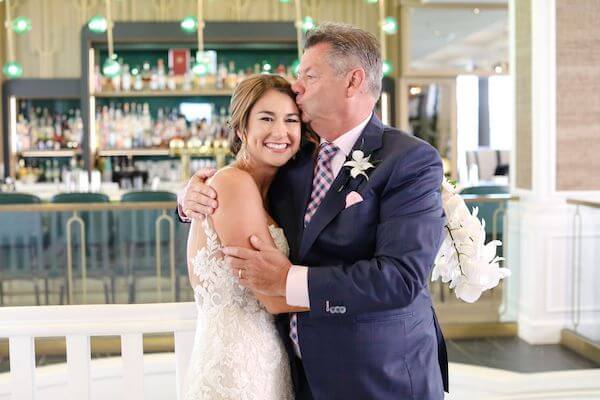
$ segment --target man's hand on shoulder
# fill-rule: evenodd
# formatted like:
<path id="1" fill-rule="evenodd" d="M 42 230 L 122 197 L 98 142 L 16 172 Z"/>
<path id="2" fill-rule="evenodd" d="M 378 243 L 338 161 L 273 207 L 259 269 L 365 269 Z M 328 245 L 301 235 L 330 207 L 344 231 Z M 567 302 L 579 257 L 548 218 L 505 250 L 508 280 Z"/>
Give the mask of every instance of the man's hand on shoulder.
<path id="1" fill-rule="evenodd" d="M 189 180 L 183 189 L 177 194 L 178 211 L 182 219 L 201 219 L 206 215 L 212 215 L 219 204 L 216 199 L 217 195 L 215 190 L 206 184 L 206 180 L 215 174 L 217 170 L 211 169 L 201 169 L 194 174 Z"/>
<path id="2" fill-rule="evenodd" d="M 252 236 L 250 241 L 255 250 L 239 247 L 226 247 L 222 250 L 231 269 L 232 274 L 238 278 L 241 285 L 255 292 L 269 296 L 278 296 L 285 297 L 286 293 L 286 285 L 287 275 L 291 265 L 290 261 L 277 249 L 269 244 L 265 243 L 256 236 Z"/>

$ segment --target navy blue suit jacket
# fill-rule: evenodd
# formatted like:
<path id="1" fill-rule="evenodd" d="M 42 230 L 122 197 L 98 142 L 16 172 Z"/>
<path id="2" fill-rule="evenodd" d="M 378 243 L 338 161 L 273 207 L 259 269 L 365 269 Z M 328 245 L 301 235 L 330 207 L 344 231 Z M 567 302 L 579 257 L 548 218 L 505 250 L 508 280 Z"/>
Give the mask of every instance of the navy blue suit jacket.
<path id="1" fill-rule="evenodd" d="M 299 340 L 306 377 L 315 400 L 354 399 L 443 399 L 443 390 L 447 388 L 447 363 L 445 343 L 434 314 L 428 288 L 431 269 L 441 241 L 444 219 L 440 190 L 443 174 L 441 161 L 436 150 L 425 142 L 384 125 L 374 115 L 353 147 L 359 149 L 376 162 L 375 168 L 367 171 L 369 178 L 350 178 L 349 168 L 342 168 L 309 224 L 304 229 L 303 218 L 311 194 L 315 151 L 314 146 L 305 146 L 296 158 L 279 171 L 270 189 L 270 212 L 285 232 L 290 245 L 291 263 L 309 266 L 308 283 L 311 312 L 298 313 Z M 282 315 L 277 318 L 278 329 L 285 342 L 291 359 L 295 359 L 289 336 L 289 316 Z M 345 208 L 345 198 L 352 190 L 360 193 L 364 201 Z"/>

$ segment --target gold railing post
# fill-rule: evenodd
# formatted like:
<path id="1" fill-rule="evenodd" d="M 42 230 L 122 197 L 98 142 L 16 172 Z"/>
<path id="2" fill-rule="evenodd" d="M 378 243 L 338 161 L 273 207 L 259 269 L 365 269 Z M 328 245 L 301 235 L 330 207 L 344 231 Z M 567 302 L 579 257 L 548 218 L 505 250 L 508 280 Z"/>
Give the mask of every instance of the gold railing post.
<path id="1" fill-rule="evenodd" d="M 161 240 L 160 224 L 164 220 L 168 222 L 169 230 L 169 266 L 171 282 L 171 287 L 172 301 L 175 301 L 175 281 L 176 277 L 175 268 L 175 252 L 174 245 L 175 237 L 174 233 L 175 229 L 174 225 L 174 221 L 172 217 L 168 215 L 165 209 L 162 210 L 162 215 L 158 217 L 155 223 L 155 236 L 156 258 L 156 282 L 158 297 L 158 302 L 162 301 L 162 293 L 161 282 L 162 278 L 161 261 L 161 257 L 162 253 L 160 244 Z"/>
<path id="2" fill-rule="evenodd" d="M 582 223 L 580 205 L 576 205 L 575 215 L 573 221 L 573 234 L 572 265 L 572 305 L 573 309 L 572 314 L 572 322 L 574 327 L 574 331 L 576 332 L 580 322 L 581 311 L 580 307 L 581 269 L 581 245 Z"/>
<path id="3" fill-rule="evenodd" d="M 497 222 L 498 220 L 498 215 L 500 214 L 505 215 L 505 204 L 502 200 L 501 202 L 500 200 L 498 208 L 494 211 L 492 221 L 492 240 L 497 240 L 498 226 Z M 503 234 L 503 238 L 504 240 L 504 236 Z"/>
<path id="4" fill-rule="evenodd" d="M 500 207 L 494 212 L 493 217 L 493 240 L 496 240 L 497 236 L 497 218 L 500 213 L 502 214 L 503 228 L 502 243 L 503 253 L 504 259 L 508 252 L 508 238 L 509 236 L 507 232 L 508 222 L 508 216 L 506 212 L 506 204 L 502 202 Z M 498 310 L 499 316 L 503 316 L 507 312 L 508 290 L 508 279 L 503 279 L 500 284 L 501 284 L 502 296 L 502 301 Z M 499 262 L 501 267 L 505 266 L 505 260 Z"/>
<path id="5" fill-rule="evenodd" d="M 87 277 L 86 254 L 86 247 L 85 224 L 83 220 L 79 216 L 77 211 L 74 211 L 72 216 L 68 219 L 66 224 L 67 246 L 67 267 L 68 301 L 69 304 L 73 304 L 74 298 L 73 289 L 74 285 L 73 278 L 72 240 L 71 242 L 72 232 L 72 224 L 77 223 L 80 225 L 81 242 L 81 258 L 82 280 L 82 284 L 83 304 L 87 304 Z"/>

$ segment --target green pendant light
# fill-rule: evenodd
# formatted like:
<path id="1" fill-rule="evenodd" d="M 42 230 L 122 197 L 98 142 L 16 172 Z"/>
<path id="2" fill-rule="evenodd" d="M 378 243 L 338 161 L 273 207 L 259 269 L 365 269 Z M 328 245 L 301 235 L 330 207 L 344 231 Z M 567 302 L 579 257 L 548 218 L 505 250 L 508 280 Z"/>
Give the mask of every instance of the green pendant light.
<path id="1" fill-rule="evenodd" d="M 386 34 L 391 35 L 395 34 L 397 33 L 398 25 L 396 19 L 392 17 L 386 17 L 381 28 Z"/>
<path id="2" fill-rule="evenodd" d="M 23 74 L 23 69 L 22 67 L 19 63 L 12 61 L 5 63 L 2 70 L 5 76 L 10 79 L 17 78 L 21 77 Z"/>
<path id="3" fill-rule="evenodd" d="M 96 34 L 101 34 L 105 32 L 106 32 L 108 25 L 107 19 L 103 16 L 99 15 L 96 15 L 91 18 L 88 22 L 88 27 L 90 31 Z"/>
<path id="4" fill-rule="evenodd" d="M 198 20 L 196 17 L 192 16 L 186 16 L 185 18 L 181 20 L 180 25 L 181 29 L 186 33 L 193 33 L 197 31 L 199 25 Z"/>
<path id="5" fill-rule="evenodd" d="M 192 72 L 197 76 L 201 77 L 206 75 L 209 71 L 209 58 L 204 54 L 206 53 L 198 51 L 196 54 L 196 60 L 193 66 L 192 67 Z"/>
<path id="6" fill-rule="evenodd" d="M 32 26 L 31 21 L 29 18 L 23 17 L 16 17 L 12 22 L 11 27 L 12 29 L 15 33 L 20 35 L 26 33 L 31 30 Z"/>
<path id="7" fill-rule="evenodd" d="M 383 74 L 384 76 L 388 76 L 393 72 L 393 68 L 392 63 L 387 60 L 386 59 L 383 63 Z"/>
<path id="8" fill-rule="evenodd" d="M 315 28 L 315 24 L 313 19 L 309 16 L 307 16 L 303 18 L 302 25 L 302 30 L 305 32 Z"/>
<path id="9" fill-rule="evenodd" d="M 112 78 L 117 76 L 120 75 L 121 71 L 121 66 L 117 60 L 117 55 L 113 53 L 113 57 L 111 59 L 110 57 L 106 59 L 103 65 L 102 70 L 103 75 L 108 76 L 106 77 Z"/>
<path id="10" fill-rule="evenodd" d="M 200 77 L 205 76 L 208 72 L 208 65 L 204 63 L 196 61 L 192 67 L 192 71 L 195 75 Z"/>

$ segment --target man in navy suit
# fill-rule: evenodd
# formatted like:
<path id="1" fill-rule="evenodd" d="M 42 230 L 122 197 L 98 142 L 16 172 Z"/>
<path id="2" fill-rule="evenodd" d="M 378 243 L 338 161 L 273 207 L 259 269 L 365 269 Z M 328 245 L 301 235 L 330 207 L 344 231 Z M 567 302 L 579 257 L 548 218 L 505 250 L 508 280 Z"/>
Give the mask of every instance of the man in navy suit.
<path id="1" fill-rule="evenodd" d="M 382 124 L 372 112 L 381 92 L 382 62 L 376 37 L 362 30 L 344 24 L 324 24 L 308 34 L 297 81 L 293 86 L 304 122 L 322 138 L 318 150 L 311 143 L 301 149 L 296 158 L 280 170 L 269 192 L 270 213 L 285 231 L 291 249 L 289 261 L 280 252 L 252 238 L 255 251 L 241 248 L 224 248 L 235 276 L 243 275 L 242 283 L 253 291 L 274 296 L 285 296 L 289 305 L 311 308 L 309 312 L 278 316 L 277 325 L 289 352 L 298 399 L 332 400 L 337 399 L 395 399 L 440 400 L 448 386 L 446 347 L 429 296 L 428 284 L 432 266 L 440 244 L 444 222 L 440 191 L 443 173 L 438 152 L 425 142 Z M 190 214 L 211 212 L 216 205 L 214 192 L 196 179 L 191 181 L 180 197 L 180 208 Z"/>

